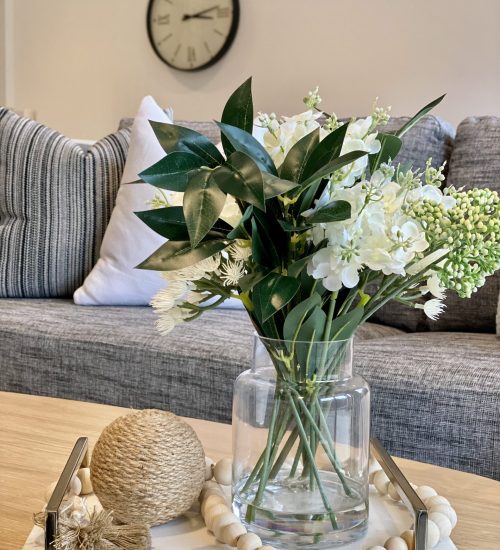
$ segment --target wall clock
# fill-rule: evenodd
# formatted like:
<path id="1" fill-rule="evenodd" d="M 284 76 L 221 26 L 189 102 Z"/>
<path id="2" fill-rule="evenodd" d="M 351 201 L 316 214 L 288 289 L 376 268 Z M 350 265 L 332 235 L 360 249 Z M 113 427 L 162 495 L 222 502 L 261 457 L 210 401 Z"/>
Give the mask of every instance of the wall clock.
<path id="1" fill-rule="evenodd" d="M 174 68 L 186 71 L 195 71 L 211 66 L 216 62 L 226 53 L 234 39 L 237 30 L 239 19 L 239 0 L 150 0 L 147 15 L 147 25 L 149 38 L 152 46 L 157 55 L 168 65 Z"/>

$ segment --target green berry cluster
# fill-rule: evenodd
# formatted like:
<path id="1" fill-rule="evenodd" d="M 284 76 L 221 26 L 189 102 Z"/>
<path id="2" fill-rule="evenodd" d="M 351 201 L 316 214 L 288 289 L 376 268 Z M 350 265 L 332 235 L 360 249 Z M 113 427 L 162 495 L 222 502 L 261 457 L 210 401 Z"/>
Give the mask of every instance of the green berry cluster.
<path id="1" fill-rule="evenodd" d="M 500 268 L 500 200 L 497 192 L 486 189 L 474 189 L 466 191 L 460 191 L 449 187 L 448 195 L 455 200 L 455 205 L 447 209 L 441 204 L 427 200 L 412 204 L 410 214 L 419 220 L 426 233 L 426 237 L 432 248 L 449 248 L 450 252 L 439 266 L 438 276 L 445 287 L 456 291 L 460 297 L 468 297 L 485 283 L 485 278 Z"/>

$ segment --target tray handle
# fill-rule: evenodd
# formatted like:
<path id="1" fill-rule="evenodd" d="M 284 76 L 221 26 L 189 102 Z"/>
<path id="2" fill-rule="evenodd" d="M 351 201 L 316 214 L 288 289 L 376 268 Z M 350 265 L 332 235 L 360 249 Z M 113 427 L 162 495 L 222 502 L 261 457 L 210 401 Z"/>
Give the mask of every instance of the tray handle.
<path id="1" fill-rule="evenodd" d="M 415 550 L 427 550 L 426 538 L 427 536 L 427 525 L 428 513 L 427 508 L 389 454 L 385 449 L 377 438 L 372 436 L 370 439 L 370 447 L 371 453 L 377 460 L 397 491 L 406 507 L 413 512 L 414 520 L 414 546 Z"/>
<path id="2" fill-rule="evenodd" d="M 46 510 L 45 539 L 45 550 L 51 550 L 54 548 L 53 544 L 57 535 L 58 525 L 58 517 L 59 509 L 73 477 L 77 472 L 80 467 L 87 467 L 89 464 L 88 441 L 88 437 L 80 437 L 76 442 L 63 470 L 61 475 L 58 480 L 54 490 L 47 504 Z"/>

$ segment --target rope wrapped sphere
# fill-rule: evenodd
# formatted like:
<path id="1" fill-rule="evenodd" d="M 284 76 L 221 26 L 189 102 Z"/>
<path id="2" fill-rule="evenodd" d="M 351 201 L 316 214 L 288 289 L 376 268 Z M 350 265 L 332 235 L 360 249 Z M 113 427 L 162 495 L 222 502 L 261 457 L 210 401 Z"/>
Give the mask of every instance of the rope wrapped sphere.
<path id="1" fill-rule="evenodd" d="M 156 410 L 143 410 L 118 418 L 104 429 L 93 450 L 91 465 L 91 480 L 94 491 L 105 510 L 113 511 L 114 518 L 124 523 L 142 522 L 151 526 L 164 523 L 187 511 L 199 495 L 205 478 L 205 460 L 203 448 L 195 432 L 188 424 L 172 413 Z"/>

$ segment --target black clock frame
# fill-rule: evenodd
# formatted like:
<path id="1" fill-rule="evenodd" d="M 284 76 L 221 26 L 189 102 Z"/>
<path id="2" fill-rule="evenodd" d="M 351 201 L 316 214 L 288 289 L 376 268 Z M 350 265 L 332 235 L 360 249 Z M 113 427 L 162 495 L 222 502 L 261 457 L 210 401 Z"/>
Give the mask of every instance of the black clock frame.
<path id="1" fill-rule="evenodd" d="M 193 68 L 180 68 L 168 62 L 161 54 L 157 48 L 153 36 L 151 26 L 151 13 L 153 5 L 156 0 L 149 0 L 146 19 L 146 24 L 149 41 L 155 53 L 163 63 L 174 69 L 185 72 L 194 72 L 208 68 L 218 62 L 227 52 L 230 48 L 236 35 L 239 23 L 240 15 L 240 7 L 239 0 L 232 0 L 233 8 L 233 18 L 230 30 L 226 38 L 226 40 L 219 52 L 209 61 L 203 65 Z"/>

